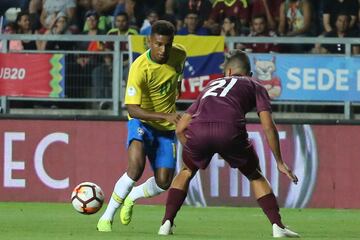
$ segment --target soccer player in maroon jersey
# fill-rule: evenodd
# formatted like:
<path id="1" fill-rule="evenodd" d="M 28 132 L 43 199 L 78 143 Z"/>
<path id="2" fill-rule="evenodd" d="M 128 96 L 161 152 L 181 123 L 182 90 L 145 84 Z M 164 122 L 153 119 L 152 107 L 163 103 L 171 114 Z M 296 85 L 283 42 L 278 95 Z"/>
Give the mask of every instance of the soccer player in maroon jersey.
<path id="1" fill-rule="evenodd" d="M 226 77 L 214 80 L 201 92 L 197 99 L 189 108 L 179 121 L 176 130 L 177 136 L 183 147 L 183 159 L 184 165 L 173 181 L 167 197 L 165 216 L 158 233 L 160 235 L 167 235 L 172 234 L 172 228 L 175 217 L 186 197 L 190 181 L 198 169 L 206 169 L 214 153 L 219 153 L 232 168 L 236 168 L 249 179 L 256 199 L 271 223 L 274 237 L 299 237 L 298 234 L 286 228 L 282 223 L 277 201 L 269 183 L 261 172 L 258 156 L 248 138 L 246 127 L 245 114 L 255 107 L 269 145 L 274 155 L 279 171 L 286 175 L 296 184 L 298 179 L 283 161 L 280 148 L 278 133 L 272 117 L 270 101 L 267 91 L 261 84 L 250 78 L 251 74 L 249 57 L 243 52 L 237 50 L 226 60 L 224 67 Z"/>

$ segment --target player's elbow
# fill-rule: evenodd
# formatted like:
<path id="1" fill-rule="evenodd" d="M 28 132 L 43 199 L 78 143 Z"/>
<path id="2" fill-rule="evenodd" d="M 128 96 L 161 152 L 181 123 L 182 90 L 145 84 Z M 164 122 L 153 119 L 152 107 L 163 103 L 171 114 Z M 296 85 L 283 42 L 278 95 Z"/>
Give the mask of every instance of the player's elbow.
<path id="1" fill-rule="evenodd" d="M 128 110 L 129 117 L 133 118 L 137 118 L 135 113 L 131 111 Z"/>
<path id="2" fill-rule="evenodd" d="M 278 132 L 276 128 L 274 127 L 268 126 L 270 127 L 267 127 L 263 128 L 264 133 L 267 138 L 270 138 L 274 136 L 275 137 L 277 136 L 278 138 Z"/>
<path id="3" fill-rule="evenodd" d="M 127 110 L 130 117 L 133 118 L 138 118 L 138 114 L 137 107 L 138 106 L 134 105 L 128 104 L 130 105 L 126 105 Z"/>

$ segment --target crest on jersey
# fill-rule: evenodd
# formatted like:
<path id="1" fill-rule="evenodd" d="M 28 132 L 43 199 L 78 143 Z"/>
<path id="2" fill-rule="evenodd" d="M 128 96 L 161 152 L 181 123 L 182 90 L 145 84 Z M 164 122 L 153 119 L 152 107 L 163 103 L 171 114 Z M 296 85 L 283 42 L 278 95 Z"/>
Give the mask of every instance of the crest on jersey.
<path id="1" fill-rule="evenodd" d="M 140 127 L 138 127 L 137 132 L 139 136 L 143 136 L 144 134 L 144 130 Z"/>
<path id="2" fill-rule="evenodd" d="M 128 96 L 132 96 L 136 95 L 136 90 L 133 86 L 129 86 L 131 87 L 128 87 L 127 92 Z"/>

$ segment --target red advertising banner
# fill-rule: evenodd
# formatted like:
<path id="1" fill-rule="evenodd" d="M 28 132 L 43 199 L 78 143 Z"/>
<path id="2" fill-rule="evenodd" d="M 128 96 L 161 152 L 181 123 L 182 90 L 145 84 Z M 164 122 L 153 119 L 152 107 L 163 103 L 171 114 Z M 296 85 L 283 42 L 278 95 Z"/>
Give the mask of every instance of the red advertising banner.
<path id="1" fill-rule="evenodd" d="M 181 92 L 180 99 L 184 100 L 195 99 L 206 86 L 210 81 L 225 76 L 221 73 L 217 73 L 213 74 L 198 76 L 186 78 L 185 77 L 181 83 Z"/>
<path id="2" fill-rule="evenodd" d="M 127 167 L 126 138 L 126 122 L 87 121 L 0 120 L 0 201 L 54 201 L 69 202 L 72 189 L 80 182 L 91 181 L 101 186 L 108 198 L 112 191 L 114 184 Z M 248 127 L 249 137 L 257 150 L 264 175 L 268 178 L 282 207 L 293 207 L 360 208 L 360 191 L 355 182 L 360 171 L 360 153 L 356 145 L 360 140 L 360 126 L 341 125 L 278 125 L 279 135 L 285 161 L 292 167 L 299 178 L 299 183 L 295 185 L 277 171 L 276 164 L 268 147 L 260 125 L 251 123 Z M 221 157 L 215 155 L 207 170 L 199 172 L 192 181 L 186 202 L 193 205 L 208 206 L 230 205 L 235 206 L 257 206 L 250 189 L 249 182 L 236 170 L 230 168 Z M 141 200 L 141 203 L 163 204 L 166 193 L 152 199 Z M 148 163 L 143 177 L 138 183 L 145 181 L 152 173 Z"/>
<path id="3" fill-rule="evenodd" d="M 0 96 L 14 96 L 37 97 L 64 97 L 64 54 L 38 54 L 0 53 Z"/>

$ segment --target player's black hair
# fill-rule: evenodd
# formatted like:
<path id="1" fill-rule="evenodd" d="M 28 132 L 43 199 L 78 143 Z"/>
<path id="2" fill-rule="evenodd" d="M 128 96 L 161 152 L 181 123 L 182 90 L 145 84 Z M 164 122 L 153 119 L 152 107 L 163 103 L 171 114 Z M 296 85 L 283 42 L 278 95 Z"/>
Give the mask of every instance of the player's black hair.
<path id="1" fill-rule="evenodd" d="M 174 36 L 175 32 L 175 28 L 173 24 L 171 22 L 164 20 L 158 20 L 152 25 L 151 34 L 152 35 L 157 34 L 167 36 Z"/>
<path id="2" fill-rule="evenodd" d="M 252 75 L 251 68 L 250 60 L 246 53 L 244 51 L 238 50 L 234 50 L 230 52 L 225 58 L 224 71 L 225 69 L 225 72 L 229 65 L 230 66 L 235 66 L 245 74 L 249 76 L 251 76 Z"/>

